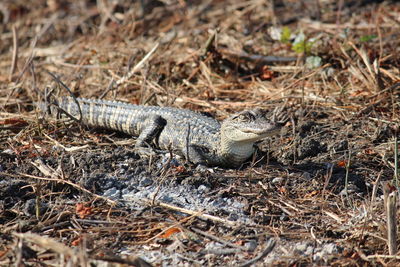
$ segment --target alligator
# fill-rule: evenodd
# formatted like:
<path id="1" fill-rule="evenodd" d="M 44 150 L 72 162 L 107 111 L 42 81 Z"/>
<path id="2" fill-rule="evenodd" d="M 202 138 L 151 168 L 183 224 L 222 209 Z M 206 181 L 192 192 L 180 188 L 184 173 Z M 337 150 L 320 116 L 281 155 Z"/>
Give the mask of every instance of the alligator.
<path id="1" fill-rule="evenodd" d="M 239 167 L 252 156 L 255 150 L 255 143 L 269 136 L 277 135 L 283 123 L 276 120 L 275 114 L 271 119 L 267 119 L 264 112 L 260 109 L 242 111 L 220 122 L 209 116 L 189 110 L 170 107 L 147 106 L 130 104 L 124 102 L 67 97 L 62 97 L 54 100 L 50 109 L 53 114 L 56 108 L 57 112 L 65 113 L 72 118 L 81 121 L 84 125 L 120 131 L 130 135 L 137 136 L 135 147 L 139 149 L 148 149 L 152 150 L 154 146 L 163 150 L 169 150 L 184 157 L 189 161 L 195 164 L 233 168 Z"/>

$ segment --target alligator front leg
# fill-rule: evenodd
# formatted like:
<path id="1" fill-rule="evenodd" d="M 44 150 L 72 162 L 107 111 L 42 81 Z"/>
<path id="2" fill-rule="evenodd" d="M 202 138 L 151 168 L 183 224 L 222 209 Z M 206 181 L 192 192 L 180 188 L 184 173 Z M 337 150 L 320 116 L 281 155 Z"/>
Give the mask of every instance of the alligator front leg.
<path id="1" fill-rule="evenodd" d="M 189 161 L 195 164 L 208 165 L 214 165 L 214 163 L 212 160 L 214 157 L 208 148 L 203 146 L 195 145 L 191 145 L 189 144 L 185 152 L 185 158 Z"/>
<path id="2" fill-rule="evenodd" d="M 147 156 L 154 156 L 155 152 L 150 143 L 157 145 L 157 141 L 160 134 L 164 128 L 166 124 L 166 120 L 159 116 L 153 116 L 148 118 L 140 123 L 145 126 L 141 130 L 141 131 L 136 141 L 135 147 L 139 154 Z"/>

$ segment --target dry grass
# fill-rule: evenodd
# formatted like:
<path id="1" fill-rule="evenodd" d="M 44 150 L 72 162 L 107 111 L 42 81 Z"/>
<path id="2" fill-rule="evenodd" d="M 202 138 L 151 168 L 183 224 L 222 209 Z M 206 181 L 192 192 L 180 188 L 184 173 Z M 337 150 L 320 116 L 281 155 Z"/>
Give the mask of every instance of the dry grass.
<path id="1" fill-rule="evenodd" d="M 28 6 L 23 0 L 11 1 L 0 2 L 0 116 L 0 264 L 63 266 L 67 264 L 84 266 L 104 261 L 130 265 L 147 266 L 140 253 L 159 251 L 159 257 L 146 257 L 159 267 L 166 252 L 170 257 L 163 262 L 173 265 L 225 265 L 278 264 L 295 266 L 316 264 L 339 265 L 398 265 L 400 256 L 389 255 L 381 181 L 393 180 L 395 169 L 395 136 L 399 137 L 400 109 L 400 5 L 394 2 L 364 1 L 279 1 L 273 6 L 271 1 L 142 1 L 104 1 L 38 1 Z M 61 95 L 69 94 L 48 72 L 57 76 L 75 96 L 121 100 L 137 104 L 172 106 L 210 113 L 220 120 L 235 111 L 257 107 L 272 109 L 276 106 L 286 106 L 294 115 L 282 136 L 262 145 L 270 151 L 264 159 L 239 170 L 216 169 L 211 172 L 203 172 L 190 165 L 174 167 L 165 165 L 159 170 L 152 168 L 152 162 L 137 161 L 145 173 L 160 180 L 160 188 L 168 181 L 193 181 L 193 187 L 206 182 L 211 189 L 210 196 L 240 200 L 244 211 L 253 222 L 232 221 L 227 214 L 212 214 L 205 209 L 192 210 L 165 203 L 156 196 L 138 203 L 142 210 L 129 208 L 96 192 L 83 182 L 80 160 L 93 154 L 104 156 L 104 164 L 118 163 L 118 148 L 129 149 L 132 142 L 108 132 L 90 131 L 73 123 L 53 120 L 43 121 L 32 104 L 43 99 L 45 92 Z M 302 31 L 310 48 L 295 52 L 293 40 L 274 39 L 274 31 L 286 27 L 296 36 Z M 305 244 L 318 248 L 332 243 L 339 248 L 318 260 L 315 253 L 307 254 L 299 247 Z M 308 56 L 320 57 L 322 63 L 316 67 L 307 67 Z M 253 250 L 246 248 L 250 240 L 256 240 L 258 246 Z M 25 212 L 27 201 L 32 201 L 33 212 Z M 119 172 L 113 164 L 111 169 L 100 170 L 108 173 Z M 221 245 L 219 250 L 207 246 L 213 242 Z M 65 160 L 78 159 L 66 166 Z M 51 204 L 41 212 L 43 203 Z"/>

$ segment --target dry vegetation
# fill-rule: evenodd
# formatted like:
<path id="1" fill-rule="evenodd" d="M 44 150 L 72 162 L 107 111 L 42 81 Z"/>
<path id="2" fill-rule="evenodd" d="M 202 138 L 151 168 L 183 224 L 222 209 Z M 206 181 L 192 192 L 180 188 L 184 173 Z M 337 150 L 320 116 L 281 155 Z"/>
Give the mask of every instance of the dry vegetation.
<path id="1" fill-rule="evenodd" d="M 400 5 L 394 1 L 275 0 L 179 1 L 35 0 L 30 4 L 21 0 L 2 0 L 0 4 L 0 202 L 0 265 L 31 266 L 79 266 L 108 263 L 139 266 L 214 265 L 262 266 L 268 264 L 297 266 L 314 265 L 399 265 L 400 256 L 389 256 L 382 182 L 394 180 L 396 170 L 395 143 L 400 117 Z M 293 116 L 281 135 L 260 144 L 260 151 L 253 161 L 237 170 L 200 168 L 188 163 L 168 160 L 168 153 L 155 159 L 140 158 L 133 149 L 134 139 L 124 135 L 99 129 L 88 129 L 75 122 L 44 118 L 34 105 L 50 92 L 55 95 L 73 94 L 80 97 L 114 99 L 139 104 L 181 107 L 209 113 L 219 119 L 239 110 L 260 107 L 270 110 L 283 105 Z M 126 200 L 124 188 L 137 192 L 131 200 Z M 149 197 L 137 198 L 139 192 L 154 189 Z M 119 198 L 111 194 L 112 189 L 121 193 Z"/>

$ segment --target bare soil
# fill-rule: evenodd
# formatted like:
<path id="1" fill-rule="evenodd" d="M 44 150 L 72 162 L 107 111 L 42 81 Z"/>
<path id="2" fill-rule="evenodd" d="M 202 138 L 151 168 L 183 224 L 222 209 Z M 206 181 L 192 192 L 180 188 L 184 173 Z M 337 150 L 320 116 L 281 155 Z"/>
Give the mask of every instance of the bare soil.
<path id="1" fill-rule="evenodd" d="M 389 255 L 383 187 L 392 184 L 391 190 L 397 193 L 396 179 L 400 113 L 400 4 L 395 1 L 260 1 L 256 0 L 202 1 L 36 1 L 32 6 L 21 0 L 9 1 L 0 2 L 0 197 L 0 265 L 31 266 L 118 266 L 265 266 L 269 265 L 292 266 L 359 266 L 400 264 L 400 256 Z M 162 151 L 151 157 L 140 156 L 134 148 L 135 137 L 103 129 L 91 129 L 74 121 L 46 116 L 34 105 L 49 96 L 71 95 L 79 97 L 110 99 L 145 105 L 172 106 L 206 113 L 220 120 L 237 111 L 254 108 L 261 108 L 271 111 L 278 107 L 284 107 L 291 118 L 279 135 L 260 142 L 258 151 L 251 160 L 238 169 L 211 168 L 194 165 L 167 151 Z"/>

